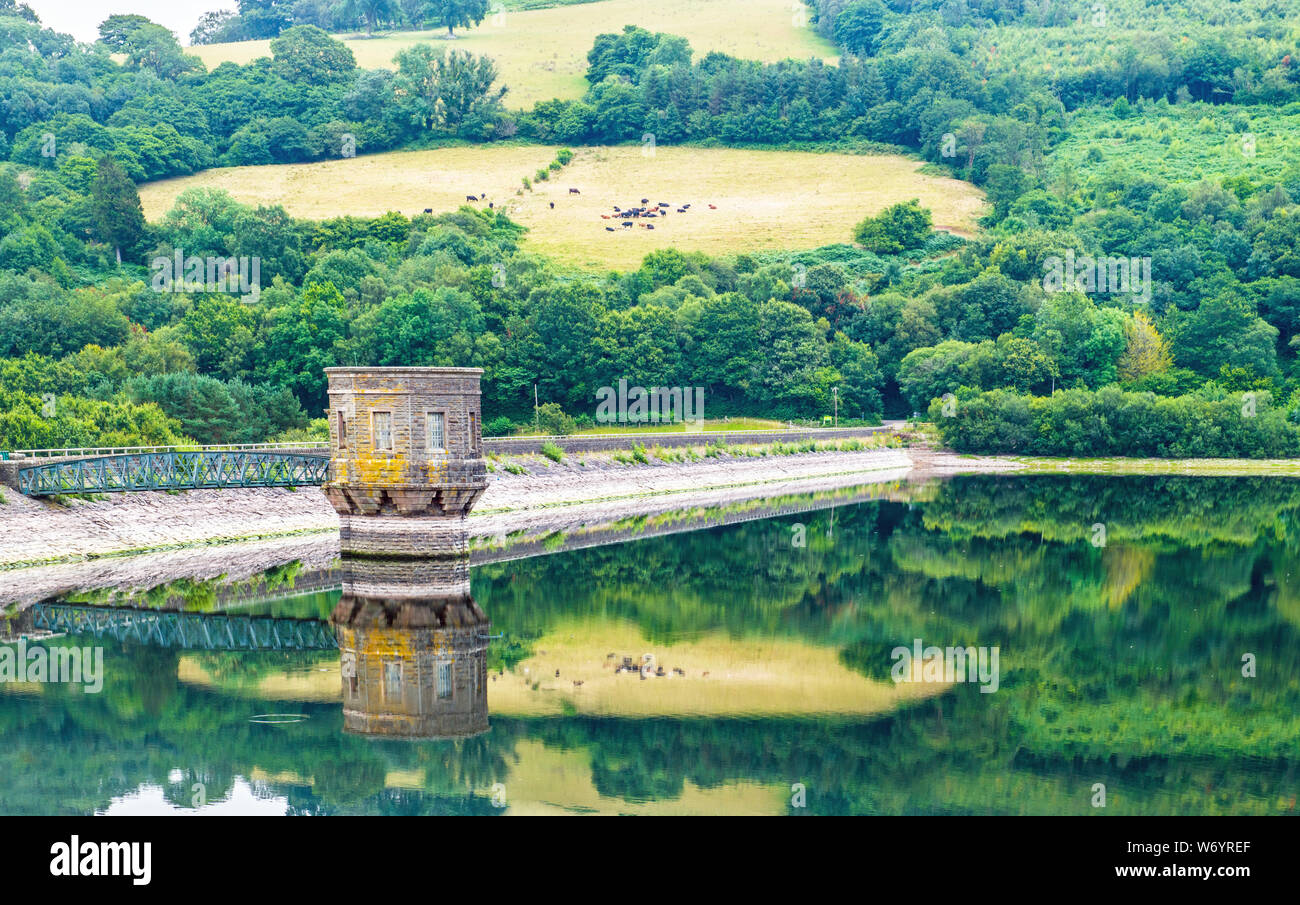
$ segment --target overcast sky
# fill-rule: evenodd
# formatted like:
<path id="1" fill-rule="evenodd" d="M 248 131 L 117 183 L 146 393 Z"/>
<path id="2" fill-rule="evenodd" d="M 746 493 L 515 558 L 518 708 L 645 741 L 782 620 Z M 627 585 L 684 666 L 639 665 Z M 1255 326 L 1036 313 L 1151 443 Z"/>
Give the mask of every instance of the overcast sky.
<path id="1" fill-rule="evenodd" d="M 131 13 L 143 15 L 172 30 L 183 44 L 189 45 L 189 35 L 204 12 L 220 9 L 236 9 L 235 0 L 20 0 L 35 10 L 44 26 L 73 35 L 78 41 L 91 42 L 98 38 L 97 26 L 110 15 Z"/>

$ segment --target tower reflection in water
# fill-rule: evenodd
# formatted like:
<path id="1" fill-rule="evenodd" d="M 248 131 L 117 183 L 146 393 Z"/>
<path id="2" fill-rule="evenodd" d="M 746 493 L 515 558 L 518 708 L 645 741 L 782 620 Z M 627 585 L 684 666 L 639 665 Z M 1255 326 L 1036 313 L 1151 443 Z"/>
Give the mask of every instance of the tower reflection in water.
<path id="1" fill-rule="evenodd" d="M 468 535 L 461 520 L 447 522 L 436 556 L 392 558 L 343 554 L 343 595 L 331 617 L 341 653 L 344 730 L 374 736 L 426 739 L 467 738 L 489 729 L 486 683 L 490 621 L 470 595 Z"/>
<path id="2" fill-rule="evenodd" d="M 487 731 L 486 666 L 489 621 L 470 595 L 467 515 L 487 485 L 481 438 L 480 369 L 420 367 L 374 368 L 327 368 L 331 456 L 330 477 L 323 490 L 340 517 L 340 544 L 343 561 L 343 595 L 331 618 L 341 652 L 345 730 L 369 735 L 412 738 L 463 738 Z"/>

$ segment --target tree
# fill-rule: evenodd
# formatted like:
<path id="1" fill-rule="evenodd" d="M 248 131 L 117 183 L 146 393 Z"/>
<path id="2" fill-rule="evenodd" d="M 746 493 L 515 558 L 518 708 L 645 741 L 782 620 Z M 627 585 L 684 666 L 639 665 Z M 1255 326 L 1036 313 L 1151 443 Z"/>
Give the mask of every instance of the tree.
<path id="1" fill-rule="evenodd" d="M 106 155 L 99 161 L 96 177 L 92 187 L 92 205 L 98 236 L 103 241 L 114 247 L 117 263 L 121 265 L 123 248 L 132 251 L 144 237 L 146 228 L 142 207 L 136 187 L 112 156 Z"/>
<path id="2" fill-rule="evenodd" d="M 312 284 L 306 286 L 297 300 L 285 306 L 277 306 L 268 315 L 269 327 L 260 350 L 262 361 L 258 373 L 273 383 L 291 388 L 311 412 L 319 411 L 328 405 L 324 368 L 339 364 L 341 350 L 347 334 L 347 305 L 333 284 Z"/>
<path id="3" fill-rule="evenodd" d="M 900 363 L 897 376 L 900 392 L 915 410 L 924 410 L 931 400 L 965 387 L 976 389 L 990 389 L 998 384 L 998 377 L 995 344 L 987 340 L 978 344 L 949 340 L 932 347 L 916 349 L 908 353 Z"/>
<path id="4" fill-rule="evenodd" d="M 335 7 L 335 12 L 352 19 L 363 18 L 366 24 L 366 33 L 369 37 L 381 19 L 395 17 L 397 8 L 393 0 L 342 0 Z"/>
<path id="5" fill-rule="evenodd" d="M 289 28 L 269 43 L 275 70 L 288 81 L 307 84 L 327 84 L 350 81 L 356 72 L 356 61 L 351 49 L 316 26 L 302 25 Z"/>
<path id="6" fill-rule="evenodd" d="M 1051 293 L 1037 313 L 1032 338 L 1053 356 L 1059 368 L 1061 379 L 1068 385 L 1099 387 L 1115 381 L 1116 364 L 1125 348 L 1124 324 L 1127 316 L 1115 308 L 1100 308 L 1086 295 L 1073 292 Z"/>
<path id="7" fill-rule="evenodd" d="M 1258 317 L 1253 303 L 1248 299 L 1230 292 L 1225 292 L 1202 301 L 1195 311 L 1179 314 L 1171 323 L 1175 359 L 1180 367 L 1186 367 L 1206 377 L 1216 377 L 1225 365 L 1231 368 L 1249 368 L 1258 376 L 1270 376 L 1277 373 L 1276 353 L 1277 329 Z"/>
<path id="8" fill-rule="evenodd" d="M 479 24 L 490 10 L 488 0 L 430 0 L 426 6 L 439 25 L 447 27 L 448 38 L 455 38 L 454 27 L 469 27 Z"/>
<path id="9" fill-rule="evenodd" d="M 197 25 L 190 33 L 191 45 L 213 44 L 235 39 L 239 22 L 238 16 L 231 10 L 207 11 L 201 16 Z"/>
<path id="10" fill-rule="evenodd" d="M 888 207 L 874 218 L 869 216 L 858 224 L 854 232 L 854 240 L 876 254 L 893 254 L 922 246 L 930 233 L 931 223 L 931 211 L 920 207 L 918 198 Z"/>
<path id="11" fill-rule="evenodd" d="M 456 133 L 463 127 L 488 125 L 501 113 L 505 87 L 492 89 L 497 77 L 496 64 L 489 58 L 454 50 L 448 53 L 427 45 L 417 45 L 397 54 L 398 73 L 397 84 L 403 95 L 402 104 L 412 120 L 423 128 Z"/>
<path id="12" fill-rule="evenodd" d="M 109 17 L 99 25 L 100 40 L 114 52 L 125 54 L 131 67 L 150 69 L 162 78 L 171 79 L 185 72 L 201 68 L 202 64 L 197 57 L 185 55 L 173 32 L 141 15 L 120 14 Z"/>
<path id="13" fill-rule="evenodd" d="M 1167 370 L 1173 363 L 1168 343 L 1144 312 L 1136 311 L 1125 325 L 1126 347 L 1117 364 L 1117 375 L 1121 381 L 1137 380 L 1147 375 Z"/>
<path id="14" fill-rule="evenodd" d="M 841 10 L 834 20 L 834 36 L 836 43 L 852 53 L 867 56 L 874 56 L 878 49 L 886 10 L 884 5 L 878 0 L 856 0 Z"/>

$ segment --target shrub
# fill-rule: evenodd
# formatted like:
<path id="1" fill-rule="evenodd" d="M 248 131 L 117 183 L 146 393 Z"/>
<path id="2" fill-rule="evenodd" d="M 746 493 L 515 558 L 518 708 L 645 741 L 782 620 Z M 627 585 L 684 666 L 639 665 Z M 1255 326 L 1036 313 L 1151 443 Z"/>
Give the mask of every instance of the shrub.
<path id="1" fill-rule="evenodd" d="M 488 436 L 506 436 L 512 434 L 517 427 L 510 417 L 500 416 L 485 424 L 485 434 Z"/>
<path id="2" fill-rule="evenodd" d="M 541 447 L 541 454 L 547 458 L 557 463 L 562 462 L 565 455 L 563 450 L 556 444 L 552 441 L 547 440 Z"/>
<path id="3" fill-rule="evenodd" d="M 538 408 L 537 419 L 539 427 L 543 434 L 555 436 L 566 436 L 576 431 L 576 424 L 575 419 L 565 413 L 558 403 L 545 403 Z"/>
<path id="4" fill-rule="evenodd" d="M 1204 457 L 1268 458 L 1300 456 L 1300 428 L 1288 421 L 1286 409 L 1273 405 L 1268 392 L 1231 393 L 1212 386 L 1193 394 L 1167 398 L 1150 392 L 1125 392 L 1114 386 L 1095 391 L 1069 389 L 1048 397 L 1032 397 L 1001 389 L 959 398 L 952 417 L 944 417 L 940 399 L 931 404 L 930 412 L 944 444 L 960 452 L 1029 454 L 1049 456 Z"/>

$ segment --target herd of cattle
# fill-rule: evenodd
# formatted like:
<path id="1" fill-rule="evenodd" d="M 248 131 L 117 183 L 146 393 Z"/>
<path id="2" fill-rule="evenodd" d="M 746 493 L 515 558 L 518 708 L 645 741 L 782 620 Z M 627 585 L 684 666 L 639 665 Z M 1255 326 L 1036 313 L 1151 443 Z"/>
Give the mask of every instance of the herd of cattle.
<path id="1" fill-rule="evenodd" d="M 670 212 L 685 214 L 691 212 L 692 204 L 686 202 L 676 206 L 668 202 L 658 202 L 652 205 L 648 198 L 641 198 L 640 205 L 626 208 L 612 207 L 613 213 L 600 215 L 603 220 L 621 220 L 620 226 L 625 229 L 639 226 L 648 230 L 655 230 L 655 224 L 643 221 L 666 218 Z M 477 202 L 486 201 L 488 197 L 486 191 L 476 195 L 466 195 L 466 201 Z M 576 188 L 568 188 L 568 195 L 581 195 L 580 190 Z M 614 226 L 605 226 L 607 232 L 618 232 Z M 423 214 L 433 214 L 433 208 L 425 208 Z M 716 204 L 707 204 L 708 209 L 716 210 Z M 550 209 L 555 209 L 555 201 L 550 201 L 549 205 Z M 494 202 L 488 202 L 488 207 L 494 210 Z"/>
<path id="2" fill-rule="evenodd" d="M 622 221 L 619 226 L 626 229 L 638 226 L 648 230 L 655 230 L 655 224 L 643 221 L 665 218 L 672 212 L 679 214 L 689 213 L 692 207 L 692 203 L 682 203 L 676 206 L 671 203 L 661 201 L 651 205 L 649 198 L 642 198 L 639 205 L 622 208 L 618 206 L 612 206 L 613 213 L 599 215 L 604 220 L 617 220 Z M 615 226 L 605 226 L 607 232 L 617 232 Z M 580 194 L 579 190 L 570 188 L 569 194 Z M 709 210 L 716 210 L 716 205 L 708 204 Z"/>

